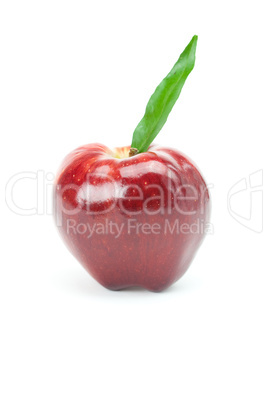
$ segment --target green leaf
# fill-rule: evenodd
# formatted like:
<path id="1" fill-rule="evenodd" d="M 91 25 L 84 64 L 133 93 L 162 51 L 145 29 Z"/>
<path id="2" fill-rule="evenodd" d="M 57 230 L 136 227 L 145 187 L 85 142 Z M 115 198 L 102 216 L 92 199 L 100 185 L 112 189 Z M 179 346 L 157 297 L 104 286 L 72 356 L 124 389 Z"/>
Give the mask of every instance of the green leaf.
<path id="1" fill-rule="evenodd" d="M 146 152 L 149 146 L 160 131 L 165 123 L 167 118 L 179 96 L 183 86 L 188 76 L 194 67 L 195 61 L 195 55 L 198 37 L 195 35 L 182 53 L 170 72 L 159 85 L 151 97 L 146 107 L 145 113 L 141 121 L 140 121 L 133 134 L 131 147 L 137 150 L 137 152 Z"/>

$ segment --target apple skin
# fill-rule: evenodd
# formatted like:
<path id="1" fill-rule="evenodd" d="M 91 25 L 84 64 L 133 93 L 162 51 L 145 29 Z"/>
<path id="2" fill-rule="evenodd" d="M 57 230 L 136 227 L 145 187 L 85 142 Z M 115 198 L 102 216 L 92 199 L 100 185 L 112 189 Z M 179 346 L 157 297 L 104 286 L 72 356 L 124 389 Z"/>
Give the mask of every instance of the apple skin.
<path id="1" fill-rule="evenodd" d="M 127 157 L 130 147 L 117 148 L 113 151 L 101 144 L 89 144 L 76 149 L 64 159 L 54 184 L 54 217 L 61 236 L 71 252 L 91 275 L 101 284 L 108 289 L 115 290 L 136 286 L 145 288 L 152 291 L 161 291 L 177 281 L 187 270 L 204 238 L 205 230 L 201 230 L 209 223 L 211 205 L 209 192 L 206 184 L 198 169 L 188 157 L 174 149 L 151 145 L 147 152 L 138 154 L 132 157 Z"/>

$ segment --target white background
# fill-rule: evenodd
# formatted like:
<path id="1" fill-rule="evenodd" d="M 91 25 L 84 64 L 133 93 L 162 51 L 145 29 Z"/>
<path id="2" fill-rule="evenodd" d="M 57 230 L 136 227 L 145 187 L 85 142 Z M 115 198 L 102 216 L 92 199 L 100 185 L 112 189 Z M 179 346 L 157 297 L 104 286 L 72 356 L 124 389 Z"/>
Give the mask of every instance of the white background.
<path id="1" fill-rule="evenodd" d="M 266 1 L 2 1 L 0 10 L 0 131 L 1 133 L 0 401 L 268 401 L 267 257 L 267 70 L 268 71 Z M 51 180 L 64 156 L 79 145 L 97 141 L 112 147 L 130 144 L 132 133 L 154 88 L 168 72 L 194 34 L 199 34 L 196 65 L 156 143 L 177 148 L 190 156 L 198 164 L 212 190 L 214 234 L 207 237 L 190 269 L 178 283 L 159 295 L 144 290 L 107 291 L 89 276 L 67 250 L 56 232 L 51 215 Z M 39 215 L 20 216 L 9 209 L 5 202 L 5 186 L 15 173 L 39 171 Z M 35 180 L 22 180 L 14 186 L 13 198 L 20 208 L 35 208 L 37 192 Z M 233 216 L 228 211 L 228 191 L 242 179 L 248 180 L 250 174 L 263 170 L 263 187 L 260 171 L 251 179 L 263 191 L 264 213 L 262 218 L 261 191 L 250 195 L 250 188 L 232 197 Z"/>

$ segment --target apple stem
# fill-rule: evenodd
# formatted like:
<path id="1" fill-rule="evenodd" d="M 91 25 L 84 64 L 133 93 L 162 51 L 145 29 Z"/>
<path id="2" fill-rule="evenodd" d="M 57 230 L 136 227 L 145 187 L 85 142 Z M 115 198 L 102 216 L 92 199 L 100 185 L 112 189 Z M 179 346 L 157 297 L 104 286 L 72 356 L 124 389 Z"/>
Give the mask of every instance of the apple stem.
<path id="1" fill-rule="evenodd" d="M 140 151 L 136 148 L 132 148 L 131 146 L 129 153 L 129 157 L 131 157 L 137 155 L 139 152 Z"/>

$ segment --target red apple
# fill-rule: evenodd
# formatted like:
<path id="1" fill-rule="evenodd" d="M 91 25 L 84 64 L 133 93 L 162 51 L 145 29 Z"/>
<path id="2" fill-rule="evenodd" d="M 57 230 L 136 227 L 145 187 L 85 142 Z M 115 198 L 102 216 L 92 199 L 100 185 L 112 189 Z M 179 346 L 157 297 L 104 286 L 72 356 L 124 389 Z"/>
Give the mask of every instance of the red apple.
<path id="1" fill-rule="evenodd" d="M 164 289 L 176 281 L 185 273 L 202 241 L 207 228 L 210 209 L 209 194 L 205 182 L 196 166 L 184 155 L 176 150 L 158 146 L 150 145 L 165 123 L 170 112 L 177 99 L 188 76 L 194 67 L 197 36 L 194 36 L 170 72 L 158 86 L 148 102 L 144 116 L 134 131 L 131 146 L 112 150 L 100 144 L 91 144 L 77 149 L 67 156 L 61 167 L 55 183 L 54 215 L 60 232 L 70 250 L 93 277 L 105 287 L 115 290 L 133 286 L 140 286 L 150 290 L 157 291 Z"/>
<path id="2" fill-rule="evenodd" d="M 55 219 L 61 235 L 70 250 L 92 276 L 105 287 L 115 290 L 135 286 L 140 286 L 153 291 L 163 290 L 179 279 L 186 271 L 203 239 L 208 221 L 210 209 L 209 194 L 205 182 L 196 166 L 183 154 L 175 150 L 157 146 L 150 146 L 147 152 L 128 157 L 129 147 L 117 148 L 114 152 L 100 144 L 91 144 L 77 149 L 68 155 L 62 165 L 56 181 L 55 194 Z"/>

